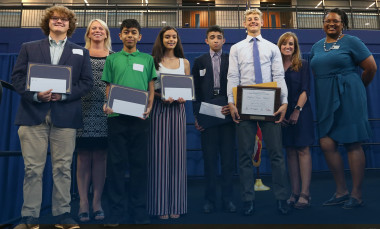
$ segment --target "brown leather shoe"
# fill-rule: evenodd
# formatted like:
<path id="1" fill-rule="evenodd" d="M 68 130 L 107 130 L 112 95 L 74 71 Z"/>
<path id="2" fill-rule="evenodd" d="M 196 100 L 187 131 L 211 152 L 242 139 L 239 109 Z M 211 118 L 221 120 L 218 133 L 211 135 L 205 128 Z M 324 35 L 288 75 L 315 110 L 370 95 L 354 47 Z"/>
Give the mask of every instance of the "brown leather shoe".
<path id="1" fill-rule="evenodd" d="M 65 213 L 56 217 L 58 218 L 60 223 L 59 224 L 55 224 L 55 227 L 61 229 L 79 229 L 80 227 L 76 221 L 71 217 L 70 213 Z"/>
<path id="2" fill-rule="evenodd" d="M 39 229 L 38 219 L 31 216 L 22 217 L 22 218 L 20 222 L 14 229 Z"/>

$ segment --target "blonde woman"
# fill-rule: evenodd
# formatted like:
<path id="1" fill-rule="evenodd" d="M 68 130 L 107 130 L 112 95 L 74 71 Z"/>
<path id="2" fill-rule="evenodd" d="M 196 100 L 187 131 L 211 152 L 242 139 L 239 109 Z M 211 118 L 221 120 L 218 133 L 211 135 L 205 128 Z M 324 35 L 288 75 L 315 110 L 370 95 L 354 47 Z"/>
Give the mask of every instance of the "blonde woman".
<path id="1" fill-rule="evenodd" d="M 94 220 L 104 220 L 104 212 L 101 203 L 101 198 L 105 181 L 106 161 L 107 137 L 107 129 L 106 116 L 104 116 L 102 109 L 104 102 L 106 84 L 101 79 L 102 73 L 106 58 L 111 52 L 111 43 L 110 32 L 106 23 L 99 19 L 93 19 L 88 26 L 85 35 L 85 48 L 89 50 L 94 82 L 94 86 L 91 92 L 82 98 L 84 128 L 79 130 L 77 136 L 77 149 L 78 153 L 77 162 L 77 178 L 78 190 L 80 198 L 80 203 L 78 215 L 79 221 L 86 222 L 90 220 L 88 194 L 90 183 L 92 183 L 93 197 L 92 206 Z"/>

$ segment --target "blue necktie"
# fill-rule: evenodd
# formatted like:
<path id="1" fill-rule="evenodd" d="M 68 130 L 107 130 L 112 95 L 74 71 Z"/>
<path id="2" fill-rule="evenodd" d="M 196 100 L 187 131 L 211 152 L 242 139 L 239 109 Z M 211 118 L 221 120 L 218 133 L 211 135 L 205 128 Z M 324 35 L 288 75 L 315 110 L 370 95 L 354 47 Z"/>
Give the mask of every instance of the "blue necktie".
<path id="1" fill-rule="evenodd" d="M 260 60 L 259 52 L 257 42 L 257 38 L 253 38 L 253 54 L 254 66 L 255 80 L 256 84 L 258 84 L 263 83 L 262 76 Z"/>

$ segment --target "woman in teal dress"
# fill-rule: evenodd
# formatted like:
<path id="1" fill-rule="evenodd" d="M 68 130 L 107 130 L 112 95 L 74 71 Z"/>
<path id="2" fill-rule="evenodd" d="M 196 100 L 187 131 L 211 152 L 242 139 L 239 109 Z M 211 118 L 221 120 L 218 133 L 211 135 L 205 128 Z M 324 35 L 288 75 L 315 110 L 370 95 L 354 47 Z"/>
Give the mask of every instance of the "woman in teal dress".
<path id="1" fill-rule="evenodd" d="M 348 29 L 348 18 L 345 12 L 335 7 L 324 16 L 323 27 L 326 37 L 313 45 L 311 52 L 311 66 L 315 79 L 315 85 L 317 116 L 317 122 L 320 145 L 326 159 L 328 165 L 333 174 L 336 185 L 336 191 L 332 198 L 322 204 L 326 206 L 343 204 L 343 208 L 348 209 L 359 207 L 363 205 L 362 196 L 362 184 L 364 175 L 365 161 L 365 156 L 360 142 L 370 139 L 371 133 L 367 111 L 367 101 L 365 88 L 371 81 L 376 73 L 377 67 L 374 58 L 363 42 L 356 37 L 347 34 L 343 34 L 343 29 Z M 351 195 L 348 191 L 344 175 L 344 167 L 342 158 L 338 150 L 338 143 L 343 143 L 348 154 L 348 158 L 352 177 L 352 188 Z M 363 70 L 361 76 L 356 72 L 359 65 Z"/>

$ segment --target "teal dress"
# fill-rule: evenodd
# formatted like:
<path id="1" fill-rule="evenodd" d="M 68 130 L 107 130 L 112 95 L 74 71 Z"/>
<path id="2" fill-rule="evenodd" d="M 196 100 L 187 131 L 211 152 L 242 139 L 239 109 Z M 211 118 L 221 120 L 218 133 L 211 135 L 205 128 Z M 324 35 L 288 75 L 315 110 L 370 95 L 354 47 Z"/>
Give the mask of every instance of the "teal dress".
<path id="1" fill-rule="evenodd" d="M 326 52 L 323 46 L 325 39 L 323 39 L 314 44 L 311 51 L 311 66 L 315 79 L 316 110 L 317 116 L 317 122 L 319 138 L 327 136 L 338 142 L 345 143 L 361 142 L 369 139 L 371 135 L 371 131 L 368 119 L 366 91 L 360 76 L 357 70 L 358 65 L 364 60 L 372 54 L 360 39 L 356 37 L 345 34 L 336 44 L 334 48 Z M 327 51 L 334 43 L 326 43 Z"/>

